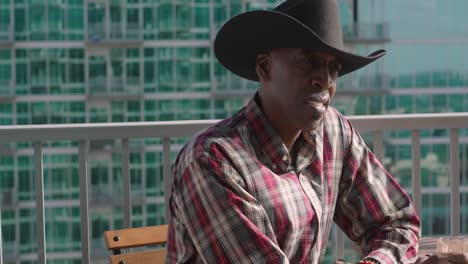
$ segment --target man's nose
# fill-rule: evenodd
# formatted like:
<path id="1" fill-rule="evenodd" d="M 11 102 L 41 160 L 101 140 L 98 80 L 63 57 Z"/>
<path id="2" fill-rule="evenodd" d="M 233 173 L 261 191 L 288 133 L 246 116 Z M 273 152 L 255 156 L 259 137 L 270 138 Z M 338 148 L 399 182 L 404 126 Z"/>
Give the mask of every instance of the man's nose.
<path id="1" fill-rule="evenodd" d="M 313 74 L 312 75 L 312 85 L 313 87 L 318 89 L 325 90 L 329 89 L 333 84 L 333 79 L 330 75 L 330 73 L 327 66 L 321 66 L 319 70 Z"/>

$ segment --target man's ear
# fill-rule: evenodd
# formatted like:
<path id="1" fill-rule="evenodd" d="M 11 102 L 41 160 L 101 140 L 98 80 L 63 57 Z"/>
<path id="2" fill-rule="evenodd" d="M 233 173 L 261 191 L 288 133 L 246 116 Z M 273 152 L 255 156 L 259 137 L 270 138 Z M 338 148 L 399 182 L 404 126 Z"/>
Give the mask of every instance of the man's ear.
<path id="1" fill-rule="evenodd" d="M 255 69 L 260 81 L 267 81 L 270 79 L 270 75 L 271 59 L 269 55 L 270 54 L 261 54 L 256 57 L 256 65 Z"/>

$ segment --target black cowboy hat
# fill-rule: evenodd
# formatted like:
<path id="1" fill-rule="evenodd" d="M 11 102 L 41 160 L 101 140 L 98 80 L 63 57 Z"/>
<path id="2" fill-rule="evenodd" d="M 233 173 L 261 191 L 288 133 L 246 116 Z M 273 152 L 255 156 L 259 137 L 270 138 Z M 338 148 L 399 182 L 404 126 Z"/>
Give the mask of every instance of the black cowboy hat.
<path id="1" fill-rule="evenodd" d="M 224 24 L 217 35 L 214 44 L 214 53 L 221 64 L 234 73 L 249 80 L 258 81 L 258 77 L 255 70 L 256 56 L 274 48 L 302 48 L 327 52 L 334 55 L 342 65 L 339 77 L 356 70 L 368 64 L 385 55 L 385 50 L 379 50 L 366 57 L 357 55 L 344 51 L 343 45 L 341 24 L 339 14 L 339 7 L 336 0 L 287 0 L 272 10 L 262 10 L 246 12 L 234 17 Z"/>

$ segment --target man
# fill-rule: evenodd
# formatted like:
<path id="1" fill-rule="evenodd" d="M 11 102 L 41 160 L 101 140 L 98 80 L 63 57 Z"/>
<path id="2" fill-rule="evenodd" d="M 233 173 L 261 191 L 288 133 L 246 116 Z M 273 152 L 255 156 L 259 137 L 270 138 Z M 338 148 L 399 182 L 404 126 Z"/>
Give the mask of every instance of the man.
<path id="1" fill-rule="evenodd" d="M 358 56 L 344 51 L 338 5 L 335 0 L 288 0 L 271 11 L 251 11 L 233 18 L 222 27 L 215 40 L 214 47 L 217 58 L 226 68 L 240 76 L 260 83 L 260 88 L 248 105 L 235 115 L 196 135 L 181 151 L 176 161 L 170 201 L 171 218 L 169 231 L 167 263 L 321 263 L 333 220 L 354 241 L 360 246 L 365 256 L 361 263 L 407 263 L 415 258 L 418 247 L 420 223 L 408 196 L 382 166 L 347 120 L 330 106 L 336 87 L 337 78 L 362 67 L 383 56 L 385 52 L 381 49 L 367 57 Z"/>

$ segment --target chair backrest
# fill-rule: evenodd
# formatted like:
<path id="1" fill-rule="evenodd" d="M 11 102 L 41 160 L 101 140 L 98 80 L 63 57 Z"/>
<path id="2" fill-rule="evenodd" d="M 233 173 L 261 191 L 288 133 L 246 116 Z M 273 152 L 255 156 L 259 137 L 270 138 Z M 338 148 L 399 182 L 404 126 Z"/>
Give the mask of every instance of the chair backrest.
<path id="1" fill-rule="evenodd" d="M 419 247 L 418 256 L 423 256 L 427 254 L 432 254 L 437 253 L 437 240 L 440 238 L 438 237 L 422 237 L 420 240 Z"/>
<path id="2" fill-rule="evenodd" d="M 128 264 L 165 263 L 166 253 L 165 249 L 159 249 L 125 253 L 121 254 L 121 249 L 140 247 L 145 246 L 166 244 L 167 240 L 168 225 L 162 225 L 158 226 L 154 226 L 105 231 L 104 236 L 108 250 L 112 250 L 114 254 L 110 256 L 110 264 Z"/>

